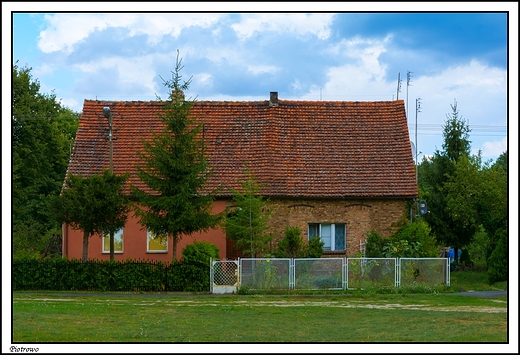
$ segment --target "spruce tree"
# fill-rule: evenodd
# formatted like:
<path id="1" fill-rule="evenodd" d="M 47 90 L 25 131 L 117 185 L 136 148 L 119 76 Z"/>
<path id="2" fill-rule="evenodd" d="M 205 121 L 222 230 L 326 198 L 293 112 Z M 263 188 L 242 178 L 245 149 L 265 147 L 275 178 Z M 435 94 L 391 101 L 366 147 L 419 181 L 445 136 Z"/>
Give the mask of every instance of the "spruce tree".
<path id="1" fill-rule="evenodd" d="M 228 239 L 235 241 L 236 245 L 242 250 L 244 254 L 254 257 L 258 255 L 262 255 L 267 251 L 269 242 L 272 240 L 272 236 L 268 232 L 267 220 L 271 212 L 267 204 L 269 202 L 259 195 L 259 191 L 262 186 L 256 179 L 247 164 L 243 172 L 246 178 L 242 183 L 241 190 L 232 189 L 233 199 L 235 205 L 232 209 L 228 209 L 228 214 L 224 226 Z"/>
<path id="2" fill-rule="evenodd" d="M 432 159 L 421 164 L 420 183 L 429 207 L 429 213 L 424 216 L 438 242 L 454 247 L 456 260 L 458 249 L 470 243 L 477 226 L 467 223 L 467 219 L 463 220 L 447 205 L 456 197 L 448 193 L 453 190 L 450 184 L 458 173 L 457 168 L 461 171 L 463 162 L 470 162 L 470 153 L 471 143 L 468 138 L 470 130 L 467 123 L 460 117 L 456 102 L 451 106 L 452 114 L 447 116 L 443 130 L 443 151 L 436 150 Z"/>
<path id="3" fill-rule="evenodd" d="M 184 96 L 192 80 L 183 81 L 180 73 L 183 68 L 182 61 L 177 53 L 175 69 L 172 73 L 172 78 L 168 80 L 161 79 L 168 90 L 169 100 L 164 102 L 163 110 L 158 117 L 164 125 L 162 131 L 154 133 L 151 141 L 144 141 L 144 151 L 140 152 L 141 164 L 137 167 L 139 179 L 150 188 L 146 191 L 133 187 L 133 194 L 137 202 L 135 211 L 141 223 L 157 236 L 165 234 L 173 241 L 173 260 L 176 261 L 177 245 L 183 236 L 215 227 L 219 223 L 220 215 L 211 213 L 216 191 L 206 192 L 205 187 L 210 175 L 208 160 L 204 153 L 204 144 L 201 132 L 203 123 L 191 116 L 191 109 L 196 100 L 186 100 Z"/>

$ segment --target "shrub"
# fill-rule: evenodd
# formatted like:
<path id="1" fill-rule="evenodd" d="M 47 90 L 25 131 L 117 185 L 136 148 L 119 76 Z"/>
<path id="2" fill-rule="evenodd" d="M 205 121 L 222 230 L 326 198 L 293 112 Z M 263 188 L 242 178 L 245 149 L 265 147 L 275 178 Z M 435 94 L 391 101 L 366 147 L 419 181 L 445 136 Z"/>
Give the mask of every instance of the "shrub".
<path id="1" fill-rule="evenodd" d="M 308 243 L 305 245 L 303 253 L 303 257 L 308 258 L 321 258 L 323 251 L 324 242 L 317 236 L 315 236 L 310 238 Z"/>
<path id="2" fill-rule="evenodd" d="M 218 259 L 219 255 L 219 250 L 217 246 L 209 242 L 205 241 L 195 241 L 194 243 L 186 245 L 182 252 L 183 260 L 187 263 L 209 265 L 211 259 Z"/>
<path id="3" fill-rule="evenodd" d="M 469 253 L 467 249 L 462 249 L 462 251 L 459 259 L 460 263 L 466 266 L 469 266 L 473 264 L 470 258 L 470 257 Z"/>
<path id="4" fill-rule="evenodd" d="M 407 241 L 410 248 L 420 247 L 413 251 L 414 256 L 408 255 L 406 257 L 439 257 L 439 250 L 435 238 L 430 234 L 430 230 L 426 222 L 421 220 L 415 223 L 408 223 L 404 225 L 389 239 L 388 243 L 398 244 L 403 241 Z"/>
<path id="5" fill-rule="evenodd" d="M 383 252 L 382 254 L 383 247 L 385 243 L 381 235 L 377 231 L 373 230 L 368 233 L 365 246 L 365 257 L 370 258 L 379 258 L 383 257 Z"/>
<path id="6" fill-rule="evenodd" d="M 285 235 L 283 239 L 279 241 L 277 248 L 274 251 L 274 256 L 278 258 L 297 258 L 302 256 L 304 249 L 305 245 L 301 237 L 301 231 L 299 227 L 287 227 L 285 231 Z"/>
<path id="7" fill-rule="evenodd" d="M 499 236 L 498 242 L 489 259 L 488 260 L 488 280 L 490 284 L 501 281 L 507 281 L 508 277 L 508 255 L 507 244 L 508 242 L 507 231 L 503 229 L 496 232 Z"/>

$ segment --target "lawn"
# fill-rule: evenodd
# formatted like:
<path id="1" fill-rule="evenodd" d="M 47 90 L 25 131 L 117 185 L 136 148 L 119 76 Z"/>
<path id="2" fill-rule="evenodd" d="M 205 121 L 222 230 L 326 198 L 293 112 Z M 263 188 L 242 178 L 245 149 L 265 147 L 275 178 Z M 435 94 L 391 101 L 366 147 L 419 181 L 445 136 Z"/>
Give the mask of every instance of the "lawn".
<path id="1" fill-rule="evenodd" d="M 507 342 L 507 301 L 505 297 L 489 298 L 468 297 L 451 294 L 375 295 L 365 297 L 344 295 L 316 296 L 274 296 L 258 295 L 246 296 L 232 295 L 228 296 L 163 294 L 96 294 L 34 293 L 20 292 L 13 295 L 13 341 L 21 343 L 91 342 L 230 343 L 254 343 L 258 342 L 279 343 L 311 343 L 414 342 Z"/>

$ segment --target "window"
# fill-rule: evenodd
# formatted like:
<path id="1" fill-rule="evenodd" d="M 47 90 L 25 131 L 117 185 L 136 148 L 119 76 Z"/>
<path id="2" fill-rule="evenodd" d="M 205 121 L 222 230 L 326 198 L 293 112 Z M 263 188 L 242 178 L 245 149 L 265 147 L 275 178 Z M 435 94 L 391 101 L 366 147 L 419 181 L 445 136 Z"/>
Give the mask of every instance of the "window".
<path id="1" fill-rule="evenodd" d="M 123 227 L 116 232 L 114 234 L 114 253 L 123 253 Z M 110 253 L 110 236 L 109 234 L 105 234 L 103 235 L 102 246 L 102 253 Z"/>
<path id="2" fill-rule="evenodd" d="M 319 236 L 321 240 L 324 244 L 323 249 L 335 251 L 336 250 L 346 250 L 346 226 L 344 223 L 328 224 L 323 224 L 314 223 L 309 225 L 308 233 L 309 239 L 315 236 Z"/>
<path id="3" fill-rule="evenodd" d="M 161 234 L 157 235 L 154 233 L 148 230 L 147 233 L 147 252 L 154 253 L 164 253 L 168 252 L 168 238 L 166 234 Z"/>

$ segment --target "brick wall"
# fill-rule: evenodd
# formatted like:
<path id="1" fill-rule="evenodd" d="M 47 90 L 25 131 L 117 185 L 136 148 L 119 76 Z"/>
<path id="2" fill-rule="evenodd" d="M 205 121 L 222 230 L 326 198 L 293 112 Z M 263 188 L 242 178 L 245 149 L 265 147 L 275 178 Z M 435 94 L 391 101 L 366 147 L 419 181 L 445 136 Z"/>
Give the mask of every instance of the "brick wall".
<path id="1" fill-rule="evenodd" d="M 286 226 L 297 226 L 301 228 L 303 240 L 308 240 L 308 223 L 346 223 L 347 237 L 347 253 L 339 253 L 326 252 L 323 256 L 350 256 L 359 251 L 360 240 L 365 240 L 367 232 L 373 229 L 377 231 L 384 237 L 390 236 L 397 228 L 400 222 L 404 220 L 408 213 L 406 209 L 406 200 L 389 199 L 384 200 L 284 200 L 270 199 L 270 206 L 274 209 L 268 221 L 271 232 L 274 236 L 274 242 L 283 238 Z"/>

